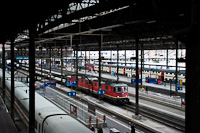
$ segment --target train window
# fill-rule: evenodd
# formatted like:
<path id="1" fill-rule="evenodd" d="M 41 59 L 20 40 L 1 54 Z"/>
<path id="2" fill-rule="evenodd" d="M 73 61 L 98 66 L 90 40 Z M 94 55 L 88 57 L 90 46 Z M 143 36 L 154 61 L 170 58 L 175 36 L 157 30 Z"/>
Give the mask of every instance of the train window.
<path id="1" fill-rule="evenodd" d="M 120 93 L 118 92 L 122 92 L 122 91 L 121 87 L 115 87 L 115 92 Z"/>
<path id="2" fill-rule="evenodd" d="M 83 79 L 81 81 L 83 84 Z"/>
<path id="3" fill-rule="evenodd" d="M 108 90 L 108 86 L 105 86 L 105 89 Z"/>
<path id="4" fill-rule="evenodd" d="M 95 83 L 95 86 L 97 86 L 97 83 Z"/>

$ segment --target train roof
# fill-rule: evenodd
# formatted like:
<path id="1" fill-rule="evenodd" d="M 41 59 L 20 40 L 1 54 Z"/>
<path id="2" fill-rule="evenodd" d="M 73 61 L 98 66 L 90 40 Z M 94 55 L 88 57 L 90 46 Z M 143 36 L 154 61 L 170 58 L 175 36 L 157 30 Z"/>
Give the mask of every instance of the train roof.
<path id="1" fill-rule="evenodd" d="M 95 77 L 88 77 L 89 80 L 93 81 L 97 81 L 99 79 Z"/>
<path id="2" fill-rule="evenodd" d="M 127 84 L 121 83 L 114 83 L 110 84 L 111 86 L 116 87 L 120 87 L 129 86 Z"/>
<path id="3" fill-rule="evenodd" d="M 91 130 L 87 128 L 78 121 L 71 117 L 72 116 L 66 115 L 62 115 L 64 116 L 53 116 L 47 119 L 48 124 L 55 125 L 54 127 L 49 127 L 49 131 L 46 132 L 57 133 L 55 132 L 60 133 L 62 133 L 60 132 L 65 133 L 90 133 L 91 131 Z"/>
<path id="4" fill-rule="evenodd" d="M 102 79 L 103 84 L 110 85 L 111 86 L 115 86 L 113 87 L 118 86 L 127 86 L 127 84 L 123 83 L 117 83 L 116 81 L 107 79 Z"/>

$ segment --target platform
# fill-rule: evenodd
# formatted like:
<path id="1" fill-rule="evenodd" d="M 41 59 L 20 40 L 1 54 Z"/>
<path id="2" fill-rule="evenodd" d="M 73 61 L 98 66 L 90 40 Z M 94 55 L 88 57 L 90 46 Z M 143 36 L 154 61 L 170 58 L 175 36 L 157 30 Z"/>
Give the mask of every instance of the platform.
<path id="1" fill-rule="evenodd" d="M 184 111 L 179 110 L 175 109 L 169 107 L 164 105 L 160 105 L 147 100 L 142 100 L 140 99 L 139 101 L 141 106 L 145 106 L 152 109 L 157 110 L 170 115 L 179 117 L 180 119 L 184 119 L 184 115 L 185 115 Z M 95 102 L 96 100 L 95 98 L 84 94 L 77 94 L 78 97 L 87 99 L 89 101 L 93 103 L 94 102 L 100 106 L 104 106 L 104 108 L 108 108 L 112 110 L 117 112 L 117 113 L 125 115 L 127 117 L 132 118 L 133 113 L 129 112 L 126 111 L 126 109 L 122 109 L 117 107 L 116 106 L 106 102 L 100 102 L 102 103 Z M 153 121 L 146 118 L 143 118 L 140 122 L 144 123 L 144 124 L 154 128 L 158 130 L 164 131 L 168 131 L 177 132 L 172 129 L 167 129 L 169 128 L 165 126 L 156 122 L 153 122 Z M 57 87 L 65 91 L 71 91 L 71 89 L 67 87 L 57 84 Z M 134 98 L 130 98 L 131 102 L 135 103 L 134 102 Z M 60 78 L 56 77 L 55 78 L 60 81 Z M 108 119 L 113 119 L 112 116 L 108 116 L 110 117 L 112 117 Z M 124 130 L 124 126 L 122 123 L 122 128 L 123 127 Z M 54 77 L 51 78 L 54 79 Z M 149 94 L 148 96 L 150 96 Z M 109 127 L 109 124 L 108 125 Z"/>
<path id="2" fill-rule="evenodd" d="M 16 127 L 9 113 L 8 113 L 6 108 L 1 98 L 0 99 L 0 132 L 3 133 L 14 133 L 18 132 Z"/>

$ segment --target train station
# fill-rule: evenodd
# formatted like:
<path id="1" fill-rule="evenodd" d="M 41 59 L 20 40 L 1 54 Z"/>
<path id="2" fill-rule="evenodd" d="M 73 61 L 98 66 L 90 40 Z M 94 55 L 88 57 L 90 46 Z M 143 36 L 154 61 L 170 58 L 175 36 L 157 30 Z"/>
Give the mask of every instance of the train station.
<path id="1" fill-rule="evenodd" d="M 1 19 L 0 28 L 0 102 L 0 132 L 7 133 L 91 133 L 179 133 L 183 132 L 190 133 L 195 133 L 200 131 L 199 127 L 200 119 L 200 96 L 199 85 L 200 63 L 198 59 L 200 58 L 199 40 L 200 34 L 200 2 L 197 0 L 186 1 L 176 0 L 152 0 L 150 1 L 140 0 L 69 0 L 43 3 L 31 2 L 26 3 L 18 1 L 12 3 L 8 2 L 1 2 L 0 15 Z"/>

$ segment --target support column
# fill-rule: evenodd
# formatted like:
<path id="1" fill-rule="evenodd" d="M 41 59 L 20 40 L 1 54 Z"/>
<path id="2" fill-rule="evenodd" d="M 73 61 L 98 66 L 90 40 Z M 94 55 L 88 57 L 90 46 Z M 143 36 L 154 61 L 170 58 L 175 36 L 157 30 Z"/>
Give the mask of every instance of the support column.
<path id="1" fill-rule="evenodd" d="M 49 71 L 50 77 L 50 81 L 51 79 L 51 66 L 52 62 L 51 58 L 52 54 L 51 56 L 52 48 L 50 46 L 49 58 L 50 56 L 50 67 L 49 65 L 50 69 L 50 73 Z"/>
<path id="2" fill-rule="evenodd" d="M 168 49 L 167 47 L 166 56 L 166 69 L 168 69 Z"/>
<path id="3" fill-rule="evenodd" d="M 127 64 L 126 61 L 126 44 L 125 46 L 125 68 Z"/>
<path id="4" fill-rule="evenodd" d="M 89 62 L 91 65 L 90 58 L 90 47 L 89 50 Z"/>
<path id="5" fill-rule="evenodd" d="M 103 36 L 102 33 L 99 41 L 99 90 L 101 90 L 101 48 L 102 44 L 103 40 L 102 42 L 103 38 Z M 99 97 L 100 99 L 100 94 Z"/>
<path id="6" fill-rule="evenodd" d="M 2 63 L 3 67 L 2 68 L 2 74 L 3 72 L 2 76 L 3 75 L 2 83 L 3 95 L 3 99 L 5 103 L 5 43 L 1 44 L 3 45 L 2 50 Z"/>
<path id="7" fill-rule="evenodd" d="M 42 47 L 40 47 L 40 59 L 41 61 L 40 62 L 41 66 L 40 67 L 41 75 L 40 76 L 42 81 L 42 56 L 43 58 L 42 53 Z"/>
<path id="8" fill-rule="evenodd" d="M 110 60 L 112 63 L 112 50 L 111 48 L 110 55 Z"/>
<path id="9" fill-rule="evenodd" d="M 119 83 L 119 44 L 117 44 L 117 73 L 116 71 L 117 77 L 117 83 Z"/>
<path id="10" fill-rule="evenodd" d="M 138 80 L 139 76 L 138 69 L 138 51 L 139 39 L 140 38 L 136 37 L 136 85 L 135 92 L 136 90 L 135 95 L 135 101 L 136 99 L 135 104 L 136 106 L 135 111 L 135 115 L 139 115 L 139 91 Z"/>
<path id="11" fill-rule="evenodd" d="M 15 97 L 14 93 L 15 95 L 14 84 L 14 39 L 11 39 L 11 117 L 13 120 L 14 122 L 14 114 L 15 110 L 14 112 L 15 103 L 14 102 Z"/>
<path id="12" fill-rule="evenodd" d="M 34 38 L 35 32 L 36 30 L 34 26 L 33 25 L 29 27 L 29 75 L 30 79 L 29 90 L 29 133 L 34 133 L 35 129 L 35 45 Z"/>
<path id="13" fill-rule="evenodd" d="M 175 85 L 175 92 L 177 92 L 176 88 L 177 88 L 178 74 L 178 60 L 177 62 L 178 58 L 178 41 L 176 39 L 176 66 L 175 79 L 176 80 Z"/>
<path id="14" fill-rule="evenodd" d="M 190 36 L 189 40 L 186 45 L 187 48 L 186 53 L 187 57 L 186 58 L 186 95 L 185 101 L 186 103 L 186 119 L 185 117 L 186 125 L 186 132 L 190 133 L 195 132 L 199 130 L 200 116 L 200 93 L 199 89 L 200 87 L 200 77 L 198 76 L 196 76 L 200 74 L 199 67 L 200 69 L 200 60 L 198 60 L 200 57 L 199 47 L 196 47 L 200 45 L 200 43 L 198 39 L 200 37 L 194 34 Z M 195 38 L 196 37 L 198 38 Z"/>
<path id="15" fill-rule="evenodd" d="M 43 58 L 42 53 L 43 55 L 42 47 L 40 47 L 40 51 L 41 57 L 40 55 L 41 61 L 41 81 L 43 76 L 42 73 L 43 73 L 42 68 L 42 63 L 43 59 L 41 58 Z"/>
<path id="16" fill-rule="evenodd" d="M 142 82 L 142 78 L 143 64 L 143 59 L 144 61 L 143 57 L 144 59 L 143 53 L 144 55 L 143 44 L 142 42 L 141 45 L 141 65 L 140 69 L 141 75 L 141 85 L 143 88 L 142 84 L 143 86 Z"/>
<path id="17" fill-rule="evenodd" d="M 76 62 L 75 66 L 76 74 L 76 84 L 77 82 L 76 87 L 76 92 L 78 89 L 78 43 L 76 43 Z"/>
<path id="18" fill-rule="evenodd" d="M 26 53 L 27 55 L 26 51 L 26 47 L 24 48 L 25 52 L 25 54 L 24 52 L 25 56 L 27 56 Z"/>
<path id="19" fill-rule="evenodd" d="M 85 76 L 86 74 L 86 46 L 85 48 Z"/>
<path id="20" fill-rule="evenodd" d="M 186 40 L 186 80 L 186 99 L 185 97 L 186 105 L 186 115 L 185 119 L 186 123 L 186 128 L 185 132 L 187 133 L 191 133 L 199 131 L 200 115 L 200 89 L 199 90 L 200 86 L 200 70 L 199 72 L 200 64 L 200 59 L 199 61 L 200 55 L 200 47 L 199 49 L 200 42 L 199 38 L 200 38 L 199 34 L 200 28 L 199 29 L 200 24 L 199 19 L 200 4 L 199 0 L 192 0 L 192 7 L 191 16 L 192 16 L 191 20 L 191 25 L 188 34 L 182 33 L 182 34 L 187 37 L 184 37 L 184 40 Z"/>
<path id="21" fill-rule="evenodd" d="M 17 56 L 20 56 L 19 48 L 17 49 L 18 53 L 17 51 Z"/>
<path id="22" fill-rule="evenodd" d="M 63 77 L 63 45 L 61 45 L 61 83 L 62 85 Z"/>

